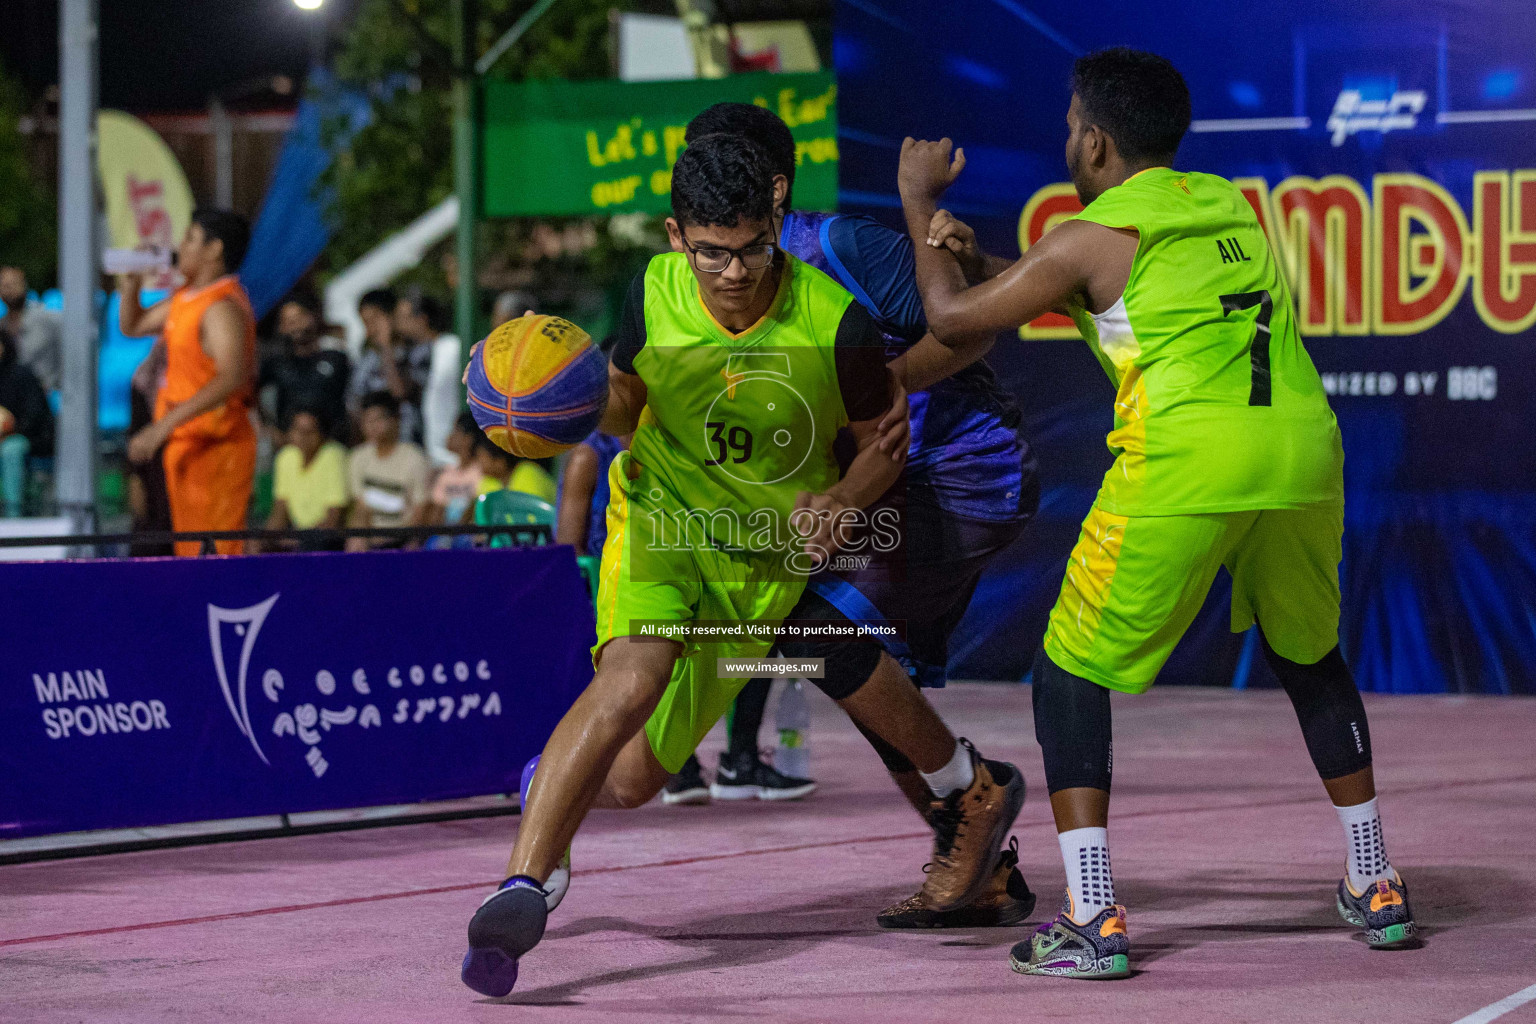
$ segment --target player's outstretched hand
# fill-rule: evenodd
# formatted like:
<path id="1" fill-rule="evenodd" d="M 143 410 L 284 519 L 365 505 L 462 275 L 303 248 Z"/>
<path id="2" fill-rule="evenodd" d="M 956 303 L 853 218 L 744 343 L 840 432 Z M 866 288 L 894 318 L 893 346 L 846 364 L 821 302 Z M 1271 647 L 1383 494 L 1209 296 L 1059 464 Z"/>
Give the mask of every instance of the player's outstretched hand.
<path id="1" fill-rule="evenodd" d="M 931 247 L 946 249 L 953 254 L 969 280 L 976 281 L 984 275 L 984 255 L 977 244 L 974 230 L 967 224 L 957 219 L 948 210 L 940 209 L 935 212 L 930 224 L 927 241 Z"/>
<path id="2" fill-rule="evenodd" d="M 947 137 L 937 141 L 916 140 L 908 136 L 903 142 L 898 171 L 898 189 L 903 201 L 924 200 L 936 201 L 956 179 L 965 165 L 964 149 L 955 149 L 951 160 L 952 141 Z"/>

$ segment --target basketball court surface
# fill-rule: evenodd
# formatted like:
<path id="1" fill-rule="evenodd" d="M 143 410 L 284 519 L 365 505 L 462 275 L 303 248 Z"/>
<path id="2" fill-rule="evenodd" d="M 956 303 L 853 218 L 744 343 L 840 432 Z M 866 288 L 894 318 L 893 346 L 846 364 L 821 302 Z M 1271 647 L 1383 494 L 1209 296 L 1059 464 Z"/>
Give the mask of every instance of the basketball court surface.
<path id="1" fill-rule="evenodd" d="M 1536 769 L 1528 753 L 1536 728 L 1536 701 L 1509 697 L 1367 697 L 1389 853 L 1405 877 L 1426 944 L 1413 952 L 1371 952 L 1336 915 L 1332 893 L 1345 864 L 1336 818 L 1317 781 L 1284 694 L 1163 688 L 1139 698 L 1115 697 L 1116 763 L 1111 825 L 1118 895 L 1127 906 L 1135 977 L 1103 985 L 1013 975 L 1007 950 L 1054 911 L 1064 883 L 1033 732 L 1028 687 L 958 683 L 935 695 L 940 712 L 989 756 L 1017 761 L 1028 778 L 1030 796 L 1016 828 L 1025 875 L 1041 899 L 1028 927 L 967 932 L 884 932 L 873 915 L 916 890 L 928 850 L 927 831 L 900 799 L 860 737 L 818 692 L 811 758 L 822 789 L 805 803 L 661 807 L 595 813 L 576 840 L 574 884 L 506 1001 L 484 1000 L 458 982 L 466 923 L 478 902 L 500 878 L 517 818 L 497 817 L 0 866 L 0 1019 L 8 1023 L 77 1021 L 366 1022 L 547 1021 L 991 1021 L 1486 1023 L 1536 1021 Z M 708 768 L 721 746 L 718 732 L 703 745 Z"/>

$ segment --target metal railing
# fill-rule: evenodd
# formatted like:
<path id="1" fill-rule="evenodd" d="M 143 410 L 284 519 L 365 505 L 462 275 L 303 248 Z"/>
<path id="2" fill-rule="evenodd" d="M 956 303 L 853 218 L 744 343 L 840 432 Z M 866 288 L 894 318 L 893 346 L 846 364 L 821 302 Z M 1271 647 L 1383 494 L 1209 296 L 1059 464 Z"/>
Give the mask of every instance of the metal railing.
<path id="1" fill-rule="evenodd" d="M 509 536 L 514 545 L 531 546 L 553 543 L 553 528 L 545 524 L 475 524 L 452 526 L 360 527 L 340 527 L 332 529 L 310 529 L 214 531 L 154 531 L 122 533 L 0 537 L 0 548 L 65 547 L 71 549 L 71 557 L 97 557 L 83 552 L 109 546 L 169 545 L 178 542 L 195 542 L 201 545 L 200 555 L 215 554 L 217 541 L 261 541 L 335 542 L 355 538 L 382 537 L 404 543 L 436 537 L 471 537 L 488 539 L 493 536 Z"/>

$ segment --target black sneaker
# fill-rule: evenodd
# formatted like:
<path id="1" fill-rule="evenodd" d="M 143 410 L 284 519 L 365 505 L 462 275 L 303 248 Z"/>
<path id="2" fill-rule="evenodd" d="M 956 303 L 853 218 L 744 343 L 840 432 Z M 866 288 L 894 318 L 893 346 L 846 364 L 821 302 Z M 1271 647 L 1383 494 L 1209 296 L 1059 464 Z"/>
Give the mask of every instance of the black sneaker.
<path id="1" fill-rule="evenodd" d="M 696 755 L 691 755 L 679 772 L 671 777 L 665 785 L 662 794 L 663 804 L 684 804 L 694 805 L 710 803 L 711 789 L 704 781 L 700 764 Z"/>
<path id="2" fill-rule="evenodd" d="M 719 800 L 794 800 L 803 798 L 813 792 L 817 785 L 813 780 L 785 775 L 759 758 L 754 751 L 741 754 L 722 753 L 714 782 L 710 787 L 710 795 Z"/>

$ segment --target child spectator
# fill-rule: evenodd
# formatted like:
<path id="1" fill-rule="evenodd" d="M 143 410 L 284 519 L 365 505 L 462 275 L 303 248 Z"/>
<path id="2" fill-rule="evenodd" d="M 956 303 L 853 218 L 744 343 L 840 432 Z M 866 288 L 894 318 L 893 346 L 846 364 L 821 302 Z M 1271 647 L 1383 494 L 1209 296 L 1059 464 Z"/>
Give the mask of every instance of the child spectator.
<path id="1" fill-rule="evenodd" d="M 608 471 L 613 458 L 628 447 L 628 437 L 620 439 L 595 431 L 571 451 L 561 477 L 557 503 L 558 515 L 556 537 L 557 543 L 574 545 L 577 555 L 600 555 L 606 538 L 606 513 L 609 497 Z"/>
<path id="2" fill-rule="evenodd" d="M 476 441 L 482 435 L 470 412 L 464 412 L 458 417 L 445 445 L 457 460 L 456 464 L 442 469 L 438 474 L 432 488 L 432 502 L 427 521 L 437 525 L 460 525 L 470 521 L 469 510 L 479 490 L 482 475 L 476 455 Z"/>
<path id="3" fill-rule="evenodd" d="M 460 414 L 445 444 L 458 461 L 457 465 L 446 467 L 439 471 L 432 487 L 431 503 L 426 515 L 426 522 L 436 525 L 463 525 L 472 522 L 471 511 L 482 477 L 475 451 L 475 443 L 480 431 L 471 414 L 466 412 Z M 468 548 L 474 546 L 473 538 L 468 536 L 434 536 L 427 541 L 428 548 Z"/>
<path id="4" fill-rule="evenodd" d="M 408 364 L 406 347 L 395 338 L 393 323 L 394 311 L 398 301 L 393 291 L 386 289 L 375 289 L 364 294 L 359 301 L 358 312 L 365 328 L 365 342 L 350 381 L 347 394 L 347 409 L 358 421 L 359 435 L 362 401 L 374 391 L 388 391 L 400 402 L 401 422 L 400 436 L 407 441 L 420 437 L 420 415 L 416 402 L 419 395 Z"/>
<path id="5" fill-rule="evenodd" d="M 269 530 L 296 529 L 317 531 L 317 535 L 296 541 L 268 542 L 267 549 L 341 550 L 340 538 L 322 531 L 334 530 L 342 525 L 348 501 L 347 452 L 338 442 L 327 440 L 334 425 L 321 409 L 299 408 L 291 412 L 285 431 L 288 442 L 276 455 L 274 470 L 274 504 L 266 525 Z"/>
<path id="6" fill-rule="evenodd" d="M 556 488 L 553 477 L 536 462 L 518 458 L 497 446 L 482 434 L 476 440 L 476 459 L 481 475 L 477 493 L 482 494 L 505 489 L 529 494 L 553 505 L 556 498 Z"/>
<path id="7" fill-rule="evenodd" d="M 379 391 L 368 395 L 362 402 L 362 430 L 366 441 L 352 451 L 349 467 L 349 484 L 353 499 L 351 525 L 355 527 L 394 527 L 420 524 L 429 499 L 430 466 L 424 453 L 417 445 L 401 440 L 399 403 L 389 392 Z M 380 538 L 349 538 L 346 547 L 350 552 L 371 548 L 404 546 L 400 539 Z"/>

